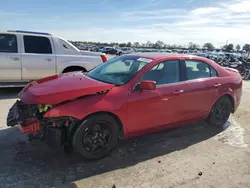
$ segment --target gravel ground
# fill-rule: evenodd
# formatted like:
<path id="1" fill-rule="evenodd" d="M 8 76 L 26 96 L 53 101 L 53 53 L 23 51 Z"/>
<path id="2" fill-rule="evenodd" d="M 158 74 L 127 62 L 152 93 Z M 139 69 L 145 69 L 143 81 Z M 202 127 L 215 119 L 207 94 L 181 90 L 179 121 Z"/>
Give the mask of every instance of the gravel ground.
<path id="1" fill-rule="evenodd" d="M 15 128 L 7 128 L 5 121 L 8 110 L 14 102 L 20 89 L 0 89 L 0 182 L 0 187 L 16 187 L 20 188 L 39 187 L 77 187 L 92 188 L 99 187 L 103 188 L 107 187 L 111 188 L 128 187 L 154 187 L 158 188 L 167 187 L 171 188 L 176 187 L 205 188 L 209 187 L 234 188 L 250 187 L 250 129 L 249 125 L 250 115 L 250 82 L 244 82 L 244 91 L 241 104 L 239 108 L 235 114 L 231 116 L 229 121 L 223 130 L 219 130 L 209 126 L 202 122 L 191 125 L 187 125 L 177 129 L 164 131 L 121 142 L 117 148 L 107 157 L 98 161 L 84 161 L 79 155 L 65 155 L 61 150 L 55 151 L 38 142 L 31 142 Z"/>

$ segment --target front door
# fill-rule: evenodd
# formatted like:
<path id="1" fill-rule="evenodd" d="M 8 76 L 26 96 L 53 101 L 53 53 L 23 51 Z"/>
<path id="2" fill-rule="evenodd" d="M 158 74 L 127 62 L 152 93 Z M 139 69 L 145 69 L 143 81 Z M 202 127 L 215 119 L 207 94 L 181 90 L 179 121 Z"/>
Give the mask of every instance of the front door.
<path id="1" fill-rule="evenodd" d="M 3 33 L 5 34 L 0 34 L 0 81 L 4 82 L 8 81 L 21 81 L 21 57 L 19 52 L 18 54 L 18 39 L 16 35 L 12 34 L 7 34 Z"/>
<path id="2" fill-rule="evenodd" d="M 50 37 L 38 36 L 30 36 L 28 35 L 23 37 L 24 48 L 24 52 L 22 55 L 22 79 L 25 80 L 34 80 L 49 76 L 50 76 L 56 73 L 56 59 L 55 54 L 52 43 L 53 42 L 51 38 Z"/>
<path id="3" fill-rule="evenodd" d="M 140 134 L 140 132 L 146 132 L 152 129 L 163 126 L 168 124 L 172 124 L 179 121 L 183 110 L 181 102 L 185 102 L 182 97 L 183 91 L 182 87 L 181 78 L 180 64 L 179 60 L 168 60 L 160 63 L 156 65 L 142 77 L 140 81 L 143 80 L 151 80 L 155 81 L 157 86 L 155 90 L 135 90 L 130 93 L 128 101 L 128 114 L 130 122 L 130 126 L 129 130 L 130 134 Z"/>

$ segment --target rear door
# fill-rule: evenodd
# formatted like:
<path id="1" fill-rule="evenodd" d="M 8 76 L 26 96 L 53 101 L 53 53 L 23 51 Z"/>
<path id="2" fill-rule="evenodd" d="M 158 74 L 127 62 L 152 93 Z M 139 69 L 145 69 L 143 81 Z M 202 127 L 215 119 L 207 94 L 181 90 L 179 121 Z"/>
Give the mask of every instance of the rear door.
<path id="1" fill-rule="evenodd" d="M 40 36 L 24 35 L 23 38 L 23 42 L 24 46 L 23 48 L 24 52 L 22 54 L 22 79 L 25 80 L 34 80 L 49 76 L 50 76 L 56 73 L 56 63 L 55 50 L 53 44 L 52 38 L 49 36 Z"/>
<path id="2" fill-rule="evenodd" d="M 21 81 L 21 58 L 20 53 L 18 50 L 18 44 L 19 44 L 18 40 L 18 36 L 14 34 L 9 34 L 5 33 L 1 34 L 0 32 L 0 81 L 4 81 L 2 82 L 9 81 Z"/>
<path id="3" fill-rule="evenodd" d="M 184 108 L 185 114 L 184 112 L 185 119 L 193 119 L 205 117 L 208 115 L 210 109 L 218 96 L 218 91 L 220 87 L 220 79 L 215 69 L 208 64 L 202 61 L 188 59 L 182 62 L 184 64 L 183 68 L 185 69 L 185 76 L 186 80 L 183 86 L 183 91 L 184 89 L 183 95 L 186 99 Z"/>

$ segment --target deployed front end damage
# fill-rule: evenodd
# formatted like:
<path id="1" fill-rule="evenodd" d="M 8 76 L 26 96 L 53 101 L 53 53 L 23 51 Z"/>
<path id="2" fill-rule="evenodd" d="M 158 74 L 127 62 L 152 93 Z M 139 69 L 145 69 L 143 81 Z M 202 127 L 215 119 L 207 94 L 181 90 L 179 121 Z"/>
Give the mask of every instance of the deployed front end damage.
<path id="1" fill-rule="evenodd" d="M 15 103 L 10 109 L 7 119 L 7 126 L 13 127 L 17 125 L 22 133 L 26 133 L 29 134 L 30 138 L 37 138 L 43 140 L 51 146 L 63 146 L 67 148 L 70 144 L 71 137 L 80 120 L 70 116 L 63 117 L 55 114 L 52 116 L 45 115 L 55 108 L 62 106 L 66 103 L 74 101 L 84 97 L 90 97 L 96 95 L 104 95 L 115 85 L 97 81 L 90 78 L 79 72 L 77 73 L 69 73 L 61 75 L 56 75 L 32 82 L 25 87 L 18 95 L 19 99 Z"/>
<path id="2" fill-rule="evenodd" d="M 68 147 L 69 145 L 69 141 L 68 139 L 70 134 L 73 127 L 79 120 L 72 117 L 67 117 L 47 118 L 43 118 L 44 114 L 53 106 L 51 105 L 43 105 L 29 104 L 25 104 L 21 101 L 17 100 L 14 105 L 10 108 L 9 113 L 7 119 L 7 126 L 13 127 L 17 125 L 21 132 L 29 134 L 29 139 L 38 139 L 42 140 L 50 146 L 53 147 L 61 146 Z"/>

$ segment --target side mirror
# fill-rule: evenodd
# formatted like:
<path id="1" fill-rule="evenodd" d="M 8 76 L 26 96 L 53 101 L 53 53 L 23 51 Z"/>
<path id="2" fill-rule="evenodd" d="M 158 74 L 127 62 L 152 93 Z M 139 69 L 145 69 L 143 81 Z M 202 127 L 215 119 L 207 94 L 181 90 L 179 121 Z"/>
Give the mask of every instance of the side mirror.
<path id="1" fill-rule="evenodd" d="M 156 82 L 151 80 L 145 80 L 139 83 L 139 88 L 145 90 L 155 90 L 156 88 Z"/>

